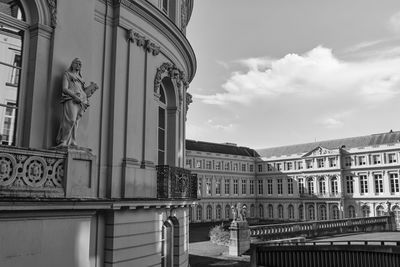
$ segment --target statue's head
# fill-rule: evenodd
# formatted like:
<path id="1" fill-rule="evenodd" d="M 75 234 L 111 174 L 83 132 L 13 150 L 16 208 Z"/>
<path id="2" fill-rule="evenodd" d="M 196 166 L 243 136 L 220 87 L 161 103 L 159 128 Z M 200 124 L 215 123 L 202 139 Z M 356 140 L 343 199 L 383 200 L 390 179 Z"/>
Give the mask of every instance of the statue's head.
<path id="1" fill-rule="evenodd" d="M 71 63 L 70 67 L 69 68 L 70 71 L 77 71 L 80 75 L 80 72 L 82 64 L 81 60 L 79 58 L 75 58 Z"/>

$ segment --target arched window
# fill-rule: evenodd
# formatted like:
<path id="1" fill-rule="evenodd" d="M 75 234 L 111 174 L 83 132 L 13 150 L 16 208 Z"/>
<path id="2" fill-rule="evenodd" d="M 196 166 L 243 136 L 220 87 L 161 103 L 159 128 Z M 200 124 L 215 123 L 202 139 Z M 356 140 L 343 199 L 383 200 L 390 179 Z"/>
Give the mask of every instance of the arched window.
<path id="1" fill-rule="evenodd" d="M 264 208 L 262 204 L 259 204 L 259 217 L 260 219 L 264 218 Z"/>
<path id="2" fill-rule="evenodd" d="M 206 209 L 206 218 L 207 220 L 211 220 L 212 218 L 212 206 L 210 205 L 208 205 Z"/>
<path id="3" fill-rule="evenodd" d="M 256 205 L 252 204 L 250 206 L 250 217 L 253 218 L 255 217 L 255 206 Z"/>
<path id="4" fill-rule="evenodd" d="M 225 219 L 230 219 L 230 211 L 231 209 L 230 205 L 226 205 L 225 208 Z"/>
<path id="5" fill-rule="evenodd" d="M 197 221 L 201 221 L 202 219 L 202 206 L 198 205 L 196 208 L 196 219 Z"/>
<path id="6" fill-rule="evenodd" d="M 326 188 L 325 177 L 321 177 L 321 179 L 320 177 L 318 181 L 319 183 L 319 194 L 321 195 L 325 195 L 326 191 Z"/>
<path id="7" fill-rule="evenodd" d="M 166 147 L 166 119 L 167 121 L 166 114 L 166 109 L 167 105 L 165 93 L 164 86 L 160 85 L 160 94 L 158 112 L 158 165 L 165 165 Z"/>
<path id="8" fill-rule="evenodd" d="M 165 221 L 162 227 L 161 236 L 161 266 L 164 267 L 168 267 L 173 266 L 173 248 L 174 234 L 173 236 L 174 230 L 173 225 L 171 221 L 172 220 L 168 220 L 166 221 Z"/>
<path id="9" fill-rule="evenodd" d="M 315 194 L 314 193 L 314 180 L 313 178 L 309 178 L 307 179 L 308 193 L 311 195 Z"/>
<path id="10" fill-rule="evenodd" d="M 350 218 L 354 218 L 356 217 L 355 210 L 354 206 L 350 205 L 349 207 L 348 205 L 348 217 Z"/>
<path id="11" fill-rule="evenodd" d="M 22 56 L 24 44 L 24 36 L 29 26 L 25 21 L 25 14 L 20 1 L 0 1 L 0 12 L 2 16 L 0 16 L 0 66 L 0 144 L 5 145 L 16 145 L 17 116 L 20 105 L 19 97 L 20 98 L 21 81 L 20 81 L 22 66 Z"/>
<path id="12" fill-rule="evenodd" d="M 222 218 L 222 209 L 220 205 L 217 205 L 216 208 L 216 220 L 221 220 Z"/>
<path id="13" fill-rule="evenodd" d="M 272 204 L 269 204 L 268 207 L 268 217 L 272 219 L 273 217 L 274 219 L 274 209 Z"/>
<path id="14" fill-rule="evenodd" d="M 301 203 L 301 206 L 300 204 L 298 208 L 299 216 L 299 220 L 304 220 L 304 209 L 303 211 L 304 207 Z"/>
<path id="15" fill-rule="evenodd" d="M 385 212 L 383 206 L 380 205 L 376 207 L 376 215 L 379 216 L 384 216 L 385 214 Z"/>
<path id="16" fill-rule="evenodd" d="M 363 217 L 370 217 L 370 210 L 369 206 L 365 205 L 364 205 L 361 210 L 362 212 Z"/>
<path id="17" fill-rule="evenodd" d="M 311 220 L 315 220 L 315 210 L 314 205 L 309 205 L 308 208 L 308 219 Z"/>
<path id="18" fill-rule="evenodd" d="M 334 197 L 335 196 L 338 194 L 338 181 L 336 177 L 335 177 L 331 179 L 331 193 Z"/>
<path id="19" fill-rule="evenodd" d="M 332 208 L 332 218 L 336 220 L 337 219 L 339 219 L 339 210 L 337 205 L 333 205 Z"/>
<path id="20" fill-rule="evenodd" d="M 294 208 L 292 204 L 289 204 L 288 207 L 288 217 L 291 221 L 292 220 L 295 218 L 294 213 Z"/>
<path id="21" fill-rule="evenodd" d="M 284 217 L 284 210 L 282 205 L 278 205 L 278 217 L 279 219 L 283 219 Z"/>
<path id="22" fill-rule="evenodd" d="M 319 220 L 327 220 L 327 210 L 325 205 L 320 205 L 319 210 Z"/>

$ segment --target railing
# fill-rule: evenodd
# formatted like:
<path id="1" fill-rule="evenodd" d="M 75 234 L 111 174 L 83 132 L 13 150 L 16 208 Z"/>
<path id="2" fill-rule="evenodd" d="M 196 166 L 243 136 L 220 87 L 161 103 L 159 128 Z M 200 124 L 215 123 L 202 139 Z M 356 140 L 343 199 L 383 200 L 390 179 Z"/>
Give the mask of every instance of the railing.
<path id="1" fill-rule="evenodd" d="M 322 198 L 338 198 L 342 197 L 342 193 L 334 193 L 330 192 L 322 193 L 313 193 L 311 194 L 307 192 L 304 192 L 299 194 L 301 198 L 313 198 L 317 199 Z"/>
<path id="2" fill-rule="evenodd" d="M 0 146 L 0 197 L 64 197 L 65 190 L 64 171 L 64 165 L 67 157 L 67 153 L 53 151 L 37 150 L 28 149 L 9 146 Z"/>
<path id="3" fill-rule="evenodd" d="M 169 165 L 160 165 L 156 167 L 157 169 L 157 194 L 158 198 L 163 199 L 197 199 L 197 174 L 192 174 L 189 170 L 181 168 L 168 166 Z"/>
<path id="4" fill-rule="evenodd" d="M 326 221 L 316 221 L 292 223 L 268 225 L 250 226 L 250 236 L 262 240 L 269 240 L 294 237 L 299 236 L 311 237 L 343 233 L 364 231 L 381 230 L 394 230 L 395 224 L 393 216 L 379 216 L 381 217 L 353 218 L 336 220 Z"/>
<path id="5" fill-rule="evenodd" d="M 262 266 L 272 266 L 279 267 L 283 266 L 300 267 L 320 266 L 341 267 L 363 266 L 378 267 L 389 267 L 400 266 L 400 242 L 388 241 L 350 241 L 322 242 L 317 242 L 295 243 L 274 245 L 270 244 L 266 245 L 252 245 L 251 252 L 251 267 Z"/>

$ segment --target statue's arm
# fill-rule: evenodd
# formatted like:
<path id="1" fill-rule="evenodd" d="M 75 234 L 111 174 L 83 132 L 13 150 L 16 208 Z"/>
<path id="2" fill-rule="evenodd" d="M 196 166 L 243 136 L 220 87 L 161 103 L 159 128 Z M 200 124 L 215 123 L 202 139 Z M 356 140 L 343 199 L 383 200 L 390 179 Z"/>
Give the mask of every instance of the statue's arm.
<path id="1" fill-rule="evenodd" d="M 68 75 L 69 74 L 65 73 L 63 78 L 62 89 L 63 93 L 67 94 L 68 95 L 72 98 L 74 102 L 79 103 L 81 103 L 81 101 L 79 97 L 68 88 L 69 86 Z"/>

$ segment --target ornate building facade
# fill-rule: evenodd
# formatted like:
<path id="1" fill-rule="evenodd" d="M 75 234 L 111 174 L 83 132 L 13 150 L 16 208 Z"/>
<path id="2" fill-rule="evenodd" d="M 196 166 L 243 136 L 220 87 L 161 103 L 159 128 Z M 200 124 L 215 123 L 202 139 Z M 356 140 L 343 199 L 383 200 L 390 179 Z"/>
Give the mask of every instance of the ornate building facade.
<path id="1" fill-rule="evenodd" d="M 194 52 L 185 36 L 186 29 L 193 7 L 193 0 L 0 0 L 0 237 L 0 266 L 188 266 L 188 239 L 189 207 L 197 202 L 197 178 L 184 168 L 185 130 L 186 113 L 192 97 L 186 92 L 196 70 L 196 60 Z M 56 142 L 58 129 L 62 129 L 70 141 Z M 89 80 L 97 83 L 98 90 L 89 92 Z M 76 118 L 72 123 L 66 122 L 67 118 Z M 61 117 L 66 124 L 60 126 Z"/>
<path id="2" fill-rule="evenodd" d="M 231 217 L 228 206 L 240 202 L 245 203 L 248 207 L 250 218 L 285 221 L 324 220 L 357 217 L 379 216 L 389 209 L 396 213 L 398 220 L 400 215 L 400 186 L 399 182 L 400 132 L 392 132 L 358 137 L 279 147 L 255 150 L 229 145 L 216 144 L 187 140 L 187 167 L 198 174 L 198 182 L 201 198 L 199 205 L 191 210 L 191 222 L 200 222 L 226 220 Z M 234 170 L 219 167 L 232 162 L 245 165 Z M 237 154 L 240 150 L 250 151 L 249 155 Z M 236 190 L 231 190 L 231 184 L 236 184 Z"/>

